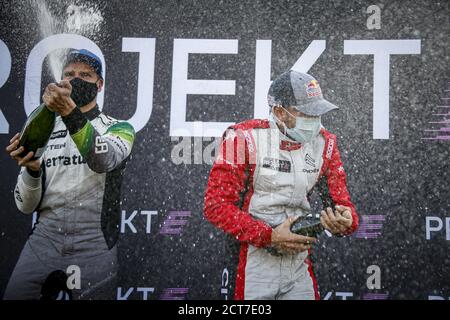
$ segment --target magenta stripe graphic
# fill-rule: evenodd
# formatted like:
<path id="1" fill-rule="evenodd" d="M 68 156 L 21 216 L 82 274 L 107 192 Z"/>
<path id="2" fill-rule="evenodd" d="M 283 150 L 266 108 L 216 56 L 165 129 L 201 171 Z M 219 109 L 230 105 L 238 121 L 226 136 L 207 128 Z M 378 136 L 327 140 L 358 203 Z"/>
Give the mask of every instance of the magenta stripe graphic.
<path id="1" fill-rule="evenodd" d="M 160 297 L 160 300 L 185 300 L 186 298 L 186 296 L 189 290 L 189 288 L 165 288 Z"/>
<path id="2" fill-rule="evenodd" d="M 432 121 L 428 123 L 432 123 L 437 124 L 443 123 L 445 124 L 446 123 L 450 123 L 450 120 L 445 120 L 441 121 Z"/>
<path id="3" fill-rule="evenodd" d="M 437 136 L 433 138 L 422 138 L 422 140 L 450 140 L 450 136 Z"/>
<path id="4" fill-rule="evenodd" d="M 442 127 L 444 128 L 436 129 L 430 129 L 424 131 L 437 132 L 443 132 L 450 131 L 450 127 Z"/>
<path id="5" fill-rule="evenodd" d="M 389 293 L 367 293 L 363 295 L 362 300 L 385 300 L 389 297 Z"/>
<path id="6" fill-rule="evenodd" d="M 446 134 L 450 131 L 450 119 L 446 118 L 450 116 L 450 112 L 446 113 L 435 113 L 431 115 L 436 116 L 441 116 L 443 120 L 439 121 L 435 121 L 427 122 L 431 125 L 436 126 L 440 126 L 440 128 L 432 128 L 423 130 L 428 136 L 421 137 L 421 140 L 429 140 L 446 141 L 450 141 L 450 135 Z M 448 101 L 450 97 L 440 97 L 440 100 L 444 100 L 445 105 L 437 105 L 438 108 L 450 108 L 450 105 L 447 105 Z M 450 90 L 447 89 L 443 92 L 449 92 Z"/>
<path id="7" fill-rule="evenodd" d="M 179 235 L 181 234 L 191 215 L 191 211 L 170 211 L 167 216 L 159 232 L 159 234 L 164 235 Z"/>
<path id="8" fill-rule="evenodd" d="M 358 238 L 371 239 L 377 238 L 382 235 L 381 230 L 383 226 L 383 222 L 385 221 L 385 215 L 362 215 L 360 225 L 356 232 L 355 231 L 354 237 Z"/>

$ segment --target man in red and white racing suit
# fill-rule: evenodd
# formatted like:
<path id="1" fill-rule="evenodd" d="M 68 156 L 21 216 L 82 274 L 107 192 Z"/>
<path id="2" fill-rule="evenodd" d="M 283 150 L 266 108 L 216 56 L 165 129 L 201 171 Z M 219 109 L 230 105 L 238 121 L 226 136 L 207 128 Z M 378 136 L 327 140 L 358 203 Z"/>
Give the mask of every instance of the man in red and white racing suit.
<path id="1" fill-rule="evenodd" d="M 224 266 L 234 299 L 320 299 L 308 254 L 316 239 L 291 233 L 290 226 L 297 218 L 311 213 L 309 197 L 315 188 L 319 188 L 325 206 L 320 219 L 323 226 L 334 235 L 347 235 L 355 231 L 358 225 L 358 217 L 346 187 L 346 176 L 337 146 L 336 136 L 327 131 L 320 123 L 320 115 L 338 108 L 324 99 L 317 81 L 310 75 L 289 70 L 274 81 L 269 90 L 268 100 L 271 107 L 271 119 L 245 121 L 230 127 L 224 135 L 218 156 L 211 170 L 205 196 L 204 213 L 207 220 L 233 237 L 230 241 L 230 250 L 225 253 L 231 261 Z M 280 254 L 275 254 L 267 248 L 274 248 Z"/>

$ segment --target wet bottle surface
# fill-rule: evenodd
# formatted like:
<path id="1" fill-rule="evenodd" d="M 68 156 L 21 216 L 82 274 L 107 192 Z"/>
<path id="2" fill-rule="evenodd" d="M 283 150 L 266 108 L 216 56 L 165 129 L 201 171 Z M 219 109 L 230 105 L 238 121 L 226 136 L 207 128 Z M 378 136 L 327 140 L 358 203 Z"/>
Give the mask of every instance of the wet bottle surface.
<path id="1" fill-rule="evenodd" d="M 20 134 L 19 141 L 20 139 L 19 146 L 23 146 L 25 150 L 19 156 L 23 157 L 31 151 L 35 152 L 34 153 L 33 159 L 36 159 L 40 157 L 44 151 L 51 134 L 53 131 L 56 117 L 55 112 L 50 111 L 44 104 L 42 104 L 32 112 L 25 123 Z"/>
<path id="2" fill-rule="evenodd" d="M 324 229 L 320 221 L 320 219 L 313 217 L 300 217 L 292 224 L 291 229 L 290 229 L 292 233 L 294 233 L 305 236 L 312 237 L 317 237 L 320 233 L 324 231 Z"/>
<path id="3" fill-rule="evenodd" d="M 324 229 L 319 219 L 314 217 L 309 217 L 306 216 L 298 218 L 291 226 L 289 230 L 293 233 L 304 236 L 317 238 L 320 233 L 324 231 Z M 274 246 L 270 246 L 265 248 L 271 255 L 278 256 L 284 255 L 278 251 Z"/>

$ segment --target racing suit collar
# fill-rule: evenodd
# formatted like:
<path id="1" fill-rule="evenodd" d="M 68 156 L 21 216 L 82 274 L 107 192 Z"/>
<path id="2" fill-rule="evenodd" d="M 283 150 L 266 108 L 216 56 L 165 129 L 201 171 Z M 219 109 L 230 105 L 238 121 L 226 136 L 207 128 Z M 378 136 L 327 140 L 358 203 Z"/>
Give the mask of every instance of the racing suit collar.
<path id="1" fill-rule="evenodd" d="M 94 119 L 100 115 L 101 111 L 100 111 L 98 106 L 96 103 L 95 107 L 84 113 L 85 117 L 90 121 Z"/>

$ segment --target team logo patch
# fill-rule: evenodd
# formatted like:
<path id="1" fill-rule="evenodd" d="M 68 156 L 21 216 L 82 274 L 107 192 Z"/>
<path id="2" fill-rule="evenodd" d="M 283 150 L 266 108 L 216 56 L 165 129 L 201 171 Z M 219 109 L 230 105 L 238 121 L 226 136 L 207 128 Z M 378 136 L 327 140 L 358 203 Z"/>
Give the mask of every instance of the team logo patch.
<path id="1" fill-rule="evenodd" d="M 331 159 L 333 149 L 334 145 L 334 139 L 329 139 L 328 145 L 327 148 L 326 158 L 329 159 Z"/>
<path id="2" fill-rule="evenodd" d="M 58 130 L 60 131 L 56 131 L 52 133 L 49 139 L 54 139 L 63 138 L 67 136 L 67 130 Z"/>
<path id="3" fill-rule="evenodd" d="M 290 161 L 286 160 L 282 160 L 278 159 L 270 158 L 265 157 L 263 160 L 263 168 L 266 168 L 278 171 L 287 173 L 291 172 L 291 165 Z"/>
<path id="4" fill-rule="evenodd" d="M 315 167 L 316 166 L 315 161 L 309 154 L 306 154 L 305 159 L 306 164 L 312 167 Z"/>
<path id="5" fill-rule="evenodd" d="M 317 80 L 313 79 L 315 80 L 311 80 L 306 86 L 307 96 L 310 97 L 314 97 L 319 96 L 322 94 L 321 89 Z"/>

